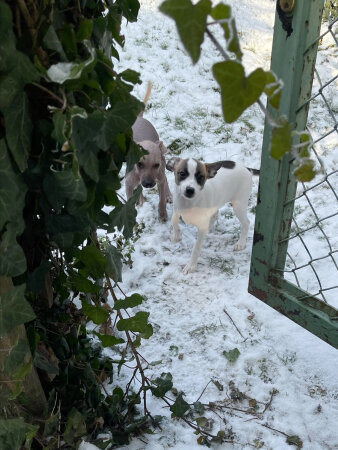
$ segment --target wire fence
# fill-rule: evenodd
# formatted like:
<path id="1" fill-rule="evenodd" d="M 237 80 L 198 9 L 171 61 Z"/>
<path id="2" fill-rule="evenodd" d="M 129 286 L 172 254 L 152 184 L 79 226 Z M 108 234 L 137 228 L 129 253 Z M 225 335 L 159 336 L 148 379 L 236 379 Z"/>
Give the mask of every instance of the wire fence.
<path id="1" fill-rule="evenodd" d="M 313 181 L 305 184 L 299 183 L 296 196 L 284 204 L 285 208 L 290 203 L 295 202 L 290 235 L 280 240 L 279 244 L 288 244 L 287 258 L 285 267 L 276 267 L 277 271 L 284 274 L 286 280 L 293 282 L 310 296 L 314 296 L 331 306 L 338 308 L 338 153 L 338 67 L 337 63 L 338 51 L 338 18 L 323 23 L 320 36 L 309 47 L 307 51 L 318 42 L 319 46 L 311 98 L 298 109 L 309 108 L 307 128 L 312 137 L 312 156 L 316 161 L 317 167 L 320 171 Z"/>

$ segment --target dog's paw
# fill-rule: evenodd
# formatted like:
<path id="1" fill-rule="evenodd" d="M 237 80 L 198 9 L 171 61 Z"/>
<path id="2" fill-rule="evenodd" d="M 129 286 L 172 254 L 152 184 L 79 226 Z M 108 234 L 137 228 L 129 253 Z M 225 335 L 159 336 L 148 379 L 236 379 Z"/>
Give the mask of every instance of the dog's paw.
<path id="1" fill-rule="evenodd" d="M 245 241 L 244 243 L 239 241 L 235 244 L 234 249 L 234 251 L 240 251 L 245 249 L 246 245 Z"/>
<path id="2" fill-rule="evenodd" d="M 177 243 L 181 241 L 182 237 L 182 236 L 181 232 L 173 232 L 171 236 L 171 242 L 173 243 Z"/>
<path id="3" fill-rule="evenodd" d="M 167 214 L 159 214 L 158 216 L 159 222 L 163 223 L 167 222 L 168 218 Z"/>
<path id="4" fill-rule="evenodd" d="M 169 194 L 166 199 L 167 203 L 171 203 L 169 204 L 173 203 L 173 198 L 171 194 Z"/>
<path id="5" fill-rule="evenodd" d="M 197 264 L 195 263 L 189 262 L 183 269 L 183 274 L 185 275 L 189 273 L 195 272 L 196 270 Z"/>

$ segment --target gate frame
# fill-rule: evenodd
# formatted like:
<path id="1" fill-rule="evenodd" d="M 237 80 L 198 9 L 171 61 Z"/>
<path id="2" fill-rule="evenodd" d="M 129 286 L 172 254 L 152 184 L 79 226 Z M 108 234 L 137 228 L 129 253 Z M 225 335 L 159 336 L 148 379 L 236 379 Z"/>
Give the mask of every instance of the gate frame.
<path id="1" fill-rule="evenodd" d="M 270 157 L 269 152 L 272 128 L 266 119 L 264 130 L 260 176 L 248 291 L 253 295 L 333 346 L 338 348 L 338 310 L 284 279 L 283 274 L 274 269 L 285 266 L 288 242 L 279 242 L 289 236 L 292 220 L 297 183 L 291 171 L 292 156 L 288 153 L 280 161 Z M 283 30 L 281 21 L 276 10 L 271 63 L 271 69 L 284 83 L 280 105 L 280 114 L 286 116 L 295 130 L 302 131 L 306 129 L 306 125 L 312 86 L 324 0 L 295 0 L 295 7 L 292 13 L 292 33 L 287 38 L 287 33 Z M 274 117 L 274 111 L 268 107 L 269 114 Z"/>

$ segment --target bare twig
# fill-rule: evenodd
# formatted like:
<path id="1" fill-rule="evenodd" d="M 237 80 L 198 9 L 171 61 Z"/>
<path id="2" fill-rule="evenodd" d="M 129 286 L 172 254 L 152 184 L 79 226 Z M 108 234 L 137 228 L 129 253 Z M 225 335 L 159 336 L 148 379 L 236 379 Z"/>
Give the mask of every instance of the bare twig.
<path id="1" fill-rule="evenodd" d="M 230 58 L 229 56 L 218 41 L 210 31 L 206 27 L 206 33 L 210 39 L 214 44 L 221 54 L 225 60 L 230 60 Z"/>
<path id="2" fill-rule="evenodd" d="M 231 322 L 233 324 L 237 331 L 243 339 L 245 339 L 243 335 L 236 325 L 232 318 L 226 310 L 225 307 L 223 310 L 226 315 L 227 315 Z"/>

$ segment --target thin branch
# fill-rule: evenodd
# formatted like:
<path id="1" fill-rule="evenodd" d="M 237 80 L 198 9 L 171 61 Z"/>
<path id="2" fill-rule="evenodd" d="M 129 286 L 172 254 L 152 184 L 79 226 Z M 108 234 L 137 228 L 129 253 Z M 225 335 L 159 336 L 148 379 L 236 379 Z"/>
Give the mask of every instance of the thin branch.
<path id="1" fill-rule="evenodd" d="M 221 45 L 211 32 L 206 27 L 206 33 L 211 40 L 219 51 L 225 60 L 230 60 L 230 58 L 229 56 L 225 51 Z"/>
<path id="2" fill-rule="evenodd" d="M 231 322 L 233 324 L 237 331 L 243 339 L 245 339 L 243 335 L 236 325 L 229 313 L 227 312 L 225 308 L 223 310 L 226 315 L 227 315 Z"/>
<path id="3" fill-rule="evenodd" d="M 41 90 L 42 90 L 47 93 L 53 98 L 59 102 L 63 107 L 64 105 L 64 100 L 63 100 L 51 91 L 43 86 L 37 83 L 33 82 L 29 83 L 32 85 L 33 85 Z"/>

